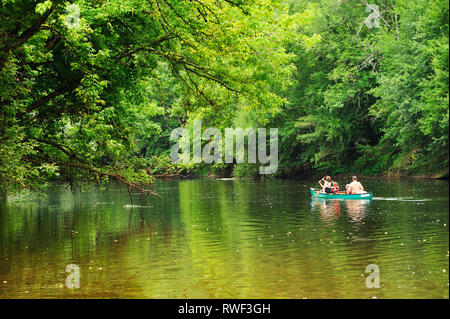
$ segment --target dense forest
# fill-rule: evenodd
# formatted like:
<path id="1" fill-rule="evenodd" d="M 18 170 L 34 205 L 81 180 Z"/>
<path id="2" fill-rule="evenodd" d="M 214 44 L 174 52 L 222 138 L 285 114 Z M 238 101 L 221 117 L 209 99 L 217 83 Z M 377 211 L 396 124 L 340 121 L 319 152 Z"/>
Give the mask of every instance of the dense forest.
<path id="1" fill-rule="evenodd" d="M 232 176 L 257 176 L 259 164 L 177 164 L 170 161 L 170 132 L 177 127 L 191 128 L 194 120 L 201 120 L 204 127 L 279 128 L 279 165 L 276 177 L 300 175 L 306 172 L 381 174 L 448 174 L 449 94 L 449 4 L 447 0 L 377 0 L 368 3 L 362 0 L 100 0 L 0 0 L 0 192 L 5 193 L 24 189 L 43 190 L 55 180 L 72 185 L 79 182 L 97 183 L 116 180 L 142 192 L 151 192 L 148 187 L 158 175 L 179 175 L 212 173 Z"/>

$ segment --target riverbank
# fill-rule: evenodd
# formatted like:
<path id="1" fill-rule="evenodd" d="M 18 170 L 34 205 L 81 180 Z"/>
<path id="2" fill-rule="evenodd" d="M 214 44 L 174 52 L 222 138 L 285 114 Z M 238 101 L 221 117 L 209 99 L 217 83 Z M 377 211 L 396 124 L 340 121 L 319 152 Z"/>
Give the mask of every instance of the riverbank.
<path id="1" fill-rule="evenodd" d="M 328 175 L 332 176 L 333 180 L 340 181 L 350 181 L 353 175 L 357 175 L 360 181 L 379 179 L 394 181 L 407 179 L 412 180 L 449 180 L 449 173 L 448 168 L 437 173 L 421 174 L 409 174 L 396 172 L 396 173 L 389 172 L 380 174 L 373 174 L 369 175 L 354 173 L 341 173 L 337 174 L 321 173 L 312 170 L 308 171 L 304 171 L 300 174 L 290 175 L 286 174 L 280 175 L 259 175 L 255 178 L 250 176 L 246 177 L 238 177 L 228 174 L 197 173 L 193 172 L 189 174 L 159 174 L 149 175 L 159 180 L 192 180 L 206 178 L 228 180 L 247 180 L 268 179 L 291 180 L 320 180 L 323 176 Z M 7 195 L 5 192 L 0 192 L 0 200 L 6 201 Z M 21 198 L 28 196 L 22 194 L 18 196 Z M 27 192 L 32 192 L 31 190 L 25 190 Z"/>
<path id="2" fill-rule="evenodd" d="M 257 178 L 266 178 L 294 180 L 296 179 L 300 180 L 309 179 L 320 179 L 326 175 L 330 175 L 334 178 L 339 179 L 351 179 L 352 176 L 357 175 L 361 179 L 387 179 L 391 180 L 402 179 L 419 179 L 442 180 L 449 180 L 449 171 L 447 169 L 437 173 L 419 174 L 411 174 L 395 172 L 389 172 L 377 174 L 370 174 L 370 175 L 355 173 L 338 173 L 340 174 L 321 173 L 314 171 L 306 172 L 302 174 L 290 175 L 285 174 L 276 176 L 265 175 Z M 255 179 L 251 177 L 234 177 L 228 174 L 213 174 L 191 174 L 188 176 L 160 175 L 159 178 L 202 178 L 206 177 L 217 178 L 250 179 Z"/>

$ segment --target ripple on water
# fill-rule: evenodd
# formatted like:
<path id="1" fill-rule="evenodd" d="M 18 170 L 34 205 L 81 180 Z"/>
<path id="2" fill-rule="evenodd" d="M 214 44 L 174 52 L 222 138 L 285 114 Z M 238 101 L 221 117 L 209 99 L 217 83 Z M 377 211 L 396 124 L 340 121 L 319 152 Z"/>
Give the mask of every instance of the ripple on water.
<path id="1" fill-rule="evenodd" d="M 0 296 L 21 297 L 20 291 L 28 291 L 28 297 L 62 297 L 52 285 L 55 274 L 63 275 L 68 262 L 80 265 L 86 285 L 80 289 L 78 296 L 90 297 L 231 298 L 361 298 L 415 298 L 448 297 L 448 198 L 442 198 L 443 190 L 448 190 L 448 183 L 407 183 L 377 180 L 364 182 L 364 186 L 378 196 L 369 202 L 312 200 L 308 188 L 318 181 L 184 181 L 158 182 L 154 189 L 164 198 L 135 197 L 134 206 L 130 205 L 128 191 L 119 187 L 104 191 L 88 192 L 78 197 L 65 193 L 56 193 L 32 208 L 8 207 L 0 213 L 0 282 L 5 281 Z M 376 292 L 365 288 L 366 267 L 371 264 L 379 265 L 382 287 Z"/>

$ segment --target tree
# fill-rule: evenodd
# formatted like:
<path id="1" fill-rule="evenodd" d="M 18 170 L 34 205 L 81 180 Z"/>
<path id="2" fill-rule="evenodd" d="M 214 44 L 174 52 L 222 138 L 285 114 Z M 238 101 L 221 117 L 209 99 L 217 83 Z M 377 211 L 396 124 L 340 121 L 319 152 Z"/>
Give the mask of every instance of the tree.
<path id="1" fill-rule="evenodd" d="M 113 179 L 126 184 L 129 188 L 149 192 L 144 186 L 152 181 L 145 169 L 148 162 L 140 158 L 142 136 L 158 129 L 158 125 L 150 118 L 167 114 L 161 107 L 161 96 L 155 97 L 156 81 L 173 81 L 170 116 L 180 119 L 181 124 L 194 116 L 200 116 L 210 123 L 225 123 L 238 105 L 263 114 L 279 109 L 283 99 L 273 92 L 276 88 L 283 87 L 293 67 L 290 63 L 292 55 L 287 53 L 281 44 L 304 20 L 301 15 L 289 15 L 278 1 L 227 1 L 197 0 L 193 1 L 153 0 L 99 1 L 77 0 L 69 8 L 64 1 L 3 0 L 1 7 L 0 81 L 1 87 L 0 99 L 2 104 L 0 124 L 0 177 L 2 190 L 13 191 L 25 188 L 42 189 L 51 178 L 72 183 L 81 180 L 100 182 L 104 180 Z"/>

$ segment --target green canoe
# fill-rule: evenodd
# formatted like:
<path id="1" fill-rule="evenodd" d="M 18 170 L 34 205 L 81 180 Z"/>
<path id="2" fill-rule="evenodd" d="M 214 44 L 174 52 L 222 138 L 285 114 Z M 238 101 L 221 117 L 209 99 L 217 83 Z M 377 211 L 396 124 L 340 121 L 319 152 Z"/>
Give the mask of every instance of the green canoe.
<path id="1" fill-rule="evenodd" d="M 359 200 L 364 199 L 372 199 L 373 194 L 372 193 L 352 194 L 347 194 L 343 192 L 340 192 L 336 194 L 321 193 L 319 189 L 310 188 L 311 195 L 315 198 L 339 199 L 355 199 Z"/>

